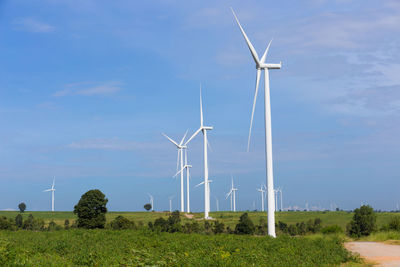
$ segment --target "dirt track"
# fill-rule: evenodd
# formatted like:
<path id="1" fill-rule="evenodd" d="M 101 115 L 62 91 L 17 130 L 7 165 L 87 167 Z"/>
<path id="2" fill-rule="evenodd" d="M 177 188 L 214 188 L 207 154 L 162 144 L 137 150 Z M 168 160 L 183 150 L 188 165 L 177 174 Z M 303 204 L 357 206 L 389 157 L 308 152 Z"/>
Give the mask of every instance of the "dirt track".
<path id="1" fill-rule="evenodd" d="M 351 251 L 357 253 L 369 263 L 377 264 L 375 265 L 379 266 L 385 266 L 389 267 L 400 266 L 400 245 L 391 245 L 382 243 L 374 242 L 349 242 L 345 244 L 346 248 Z"/>

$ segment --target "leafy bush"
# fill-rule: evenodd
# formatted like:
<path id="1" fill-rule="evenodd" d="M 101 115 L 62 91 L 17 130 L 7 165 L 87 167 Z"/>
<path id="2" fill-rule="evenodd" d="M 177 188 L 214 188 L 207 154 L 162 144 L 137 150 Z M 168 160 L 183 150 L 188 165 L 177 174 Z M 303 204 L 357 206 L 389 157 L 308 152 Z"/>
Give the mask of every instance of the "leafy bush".
<path id="1" fill-rule="evenodd" d="M 400 231 L 400 217 L 398 216 L 396 217 L 391 218 L 388 224 L 388 228 L 389 230 Z"/>
<path id="2" fill-rule="evenodd" d="M 0 230 L 13 230 L 14 228 L 14 227 L 13 223 L 4 216 L 0 217 Z"/>
<path id="3" fill-rule="evenodd" d="M 43 220 L 41 219 L 35 219 L 32 214 L 30 214 L 27 219 L 23 222 L 23 224 L 22 228 L 26 230 L 38 231 L 42 231 L 45 230 L 45 224 Z"/>
<path id="4" fill-rule="evenodd" d="M 77 226 L 80 228 L 94 229 L 95 228 L 104 228 L 106 221 L 105 215 L 107 211 L 106 205 L 108 201 L 105 196 L 101 191 L 96 189 L 97 190 L 91 190 L 82 195 L 78 203 L 74 208 L 74 213 L 78 215 Z"/>
<path id="5" fill-rule="evenodd" d="M 67 218 L 64 222 L 64 229 L 67 230 L 70 228 L 70 222 Z"/>
<path id="6" fill-rule="evenodd" d="M 341 227 L 337 225 L 330 225 L 332 226 L 327 226 L 322 228 L 321 231 L 322 234 L 333 234 L 342 233 L 343 231 Z"/>
<path id="7" fill-rule="evenodd" d="M 144 209 L 147 211 L 149 211 L 152 207 L 153 206 L 149 203 L 148 203 L 144 205 Z"/>
<path id="8" fill-rule="evenodd" d="M 116 230 L 129 229 L 135 229 L 135 223 L 126 218 L 122 216 L 118 216 L 112 221 L 111 221 L 110 225 L 112 229 Z"/>
<path id="9" fill-rule="evenodd" d="M 23 218 L 21 214 L 18 214 L 15 218 L 15 224 L 17 228 L 22 228 L 23 224 Z"/>
<path id="10" fill-rule="evenodd" d="M 224 233 L 225 229 L 225 226 L 223 222 L 219 222 L 217 219 L 215 222 L 214 220 L 212 231 L 213 229 L 213 233 L 216 234 Z"/>
<path id="11" fill-rule="evenodd" d="M 376 215 L 371 206 L 364 205 L 359 208 L 354 210 L 354 215 L 352 221 L 347 225 L 346 230 L 348 235 L 354 237 L 368 236 L 370 234 L 374 231 L 376 230 Z"/>
<path id="12" fill-rule="evenodd" d="M 249 219 L 248 213 L 244 213 L 244 214 L 240 216 L 239 222 L 236 226 L 235 229 L 235 233 L 238 234 L 254 234 L 255 230 L 255 227 L 253 223 L 250 218 Z"/>

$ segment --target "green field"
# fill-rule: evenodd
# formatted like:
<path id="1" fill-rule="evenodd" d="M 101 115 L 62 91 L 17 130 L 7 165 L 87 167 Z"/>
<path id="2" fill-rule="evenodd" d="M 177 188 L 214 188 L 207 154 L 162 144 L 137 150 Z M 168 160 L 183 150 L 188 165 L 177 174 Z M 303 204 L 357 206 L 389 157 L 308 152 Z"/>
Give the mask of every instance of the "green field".
<path id="1" fill-rule="evenodd" d="M 351 219 L 354 213 L 350 213 L 341 211 L 337 212 L 276 212 L 276 222 L 281 221 L 290 224 L 317 218 L 321 218 L 323 226 L 334 225 L 340 225 L 344 230 L 346 225 Z M 137 223 L 141 221 L 146 225 L 149 221 L 153 221 L 160 217 L 167 218 L 170 214 L 167 212 L 107 212 L 106 217 L 108 222 L 121 215 Z M 30 213 L 36 218 L 44 219 L 47 224 L 52 220 L 58 224 L 63 225 L 65 219 L 69 219 L 71 223 L 77 218 L 72 212 L 50 212 L 28 211 L 23 214 L 24 220 Z M 214 218 L 222 222 L 227 226 L 234 227 L 238 221 L 240 216 L 244 212 L 211 212 L 210 215 Z M 386 223 L 394 216 L 400 216 L 400 213 L 393 213 L 383 212 L 381 213 L 377 213 L 377 219 L 378 227 Z M 247 212 L 255 224 L 257 224 L 261 218 L 268 219 L 266 213 L 260 212 Z M 20 212 L 14 211 L 0 211 L 0 216 L 4 216 L 13 218 Z M 203 217 L 203 213 L 193 213 L 195 219 L 200 219 Z M 182 217 L 183 222 L 189 221 L 191 220 L 183 216 Z"/>
<path id="2" fill-rule="evenodd" d="M 268 237 L 246 236 L 222 234 L 214 235 L 153 232 L 146 230 L 86 230 L 74 229 L 70 230 L 44 232 L 24 231 L 0 231 L 0 266 L 142 266 L 320 266 L 324 265 L 333 266 L 338 266 L 342 263 L 355 260 L 344 248 L 340 240 L 336 238 L 296 238 L 285 236 L 281 236 L 275 239 Z"/>

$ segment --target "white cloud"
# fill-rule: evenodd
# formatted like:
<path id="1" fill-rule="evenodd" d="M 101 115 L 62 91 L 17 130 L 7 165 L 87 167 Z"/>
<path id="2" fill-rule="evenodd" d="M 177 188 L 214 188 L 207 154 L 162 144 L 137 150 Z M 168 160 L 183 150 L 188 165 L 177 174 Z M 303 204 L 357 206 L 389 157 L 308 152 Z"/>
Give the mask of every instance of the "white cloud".
<path id="1" fill-rule="evenodd" d="M 115 93 L 121 90 L 122 83 L 113 81 L 109 82 L 99 83 L 90 82 L 86 82 L 70 84 L 67 84 L 65 89 L 55 92 L 52 96 L 59 97 L 70 95 L 81 95 L 86 96 L 103 95 L 107 95 Z"/>
<path id="2" fill-rule="evenodd" d="M 32 18 L 18 18 L 13 21 L 14 28 L 17 30 L 22 30 L 35 33 L 49 33 L 54 31 L 55 27 L 50 25 L 43 22 L 41 22 Z"/>

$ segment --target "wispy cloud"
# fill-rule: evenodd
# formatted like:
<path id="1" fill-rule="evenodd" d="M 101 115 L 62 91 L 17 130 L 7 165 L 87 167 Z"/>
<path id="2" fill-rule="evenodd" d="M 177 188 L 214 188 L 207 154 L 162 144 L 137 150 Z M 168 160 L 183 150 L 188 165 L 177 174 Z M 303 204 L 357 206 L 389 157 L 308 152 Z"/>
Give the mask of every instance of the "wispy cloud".
<path id="1" fill-rule="evenodd" d="M 49 33 L 54 31 L 55 27 L 43 22 L 37 20 L 32 18 L 18 18 L 13 21 L 14 29 L 17 30 L 22 30 L 35 33 Z"/>
<path id="2" fill-rule="evenodd" d="M 106 82 L 102 83 L 98 82 L 84 82 L 71 84 L 67 84 L 65 89 L 55 92 L 52 96 L 59 97 L 70 95 L 81 95 L 86 96 L 103 95 L 107 95 L 115 93 L 121 90 L 121 82 L 112 81 L 110 82 Z"/>

